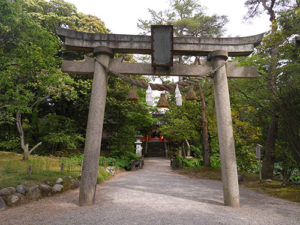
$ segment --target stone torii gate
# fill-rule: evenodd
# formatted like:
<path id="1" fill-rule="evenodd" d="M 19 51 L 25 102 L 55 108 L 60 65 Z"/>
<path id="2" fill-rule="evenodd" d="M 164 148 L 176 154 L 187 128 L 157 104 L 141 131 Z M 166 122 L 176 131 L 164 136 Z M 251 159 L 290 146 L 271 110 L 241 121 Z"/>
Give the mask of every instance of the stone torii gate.
<path id="1" fill-rule="evenodd" d="M 150 36 L 136 35 L 98 34 L 79 32 L 58 27 L 57 32 L 62 39 L 67 49 L 76 50 L 81 50 L 94 53 L 94 58 L 86 57 L 86 60 L 82 62 L 70 61 L 63 61 L 62 68 L 62 72 L 81 74 L 93 74 L 93 80 L 86 135 L 79 199 L 79 205 L 90 205 L 94 203 L 96 188 L 99 157 L 101 144 L 103 123 L 106 101 L 107 87 L 106 87 L 108 71 L 113 71 L 120 74 L 183 76 L 198 77 L 214 69 L 219 68 L 214 74 L 214 91 L 221 162 L 222 179 L 223 185 L 224 204 L 229 206 L 236 207 L 240 207 L 236 159 L 232 123 L 231 111 L 227 78 L 254 78 L 258 75 L 255 67 L 237 67 L 236 63 L 230 62 L 226 63 L 228 56 L 247 56 L 252 53 L 255 46 L 261 42 L 263 34 L 248 37 L 226 38 L 205 38 L 183 37 L 174 37 L 172 32 L 170 49 L 171 55 L 207 56 L 208 61 L 200 65 L 193 65 L 173 64 L 173 60 L 167 67 L 153 66 L 153 58 L 152 64 L 138 63 L 123 63 L 118 59 L 113 59 L 114 53 L 148 54 L 154 54 L 153 43 L 154 35 Z M 162 39 L 156 38 L 157 41 Z M 165 48 L 161 44 L 160 47 Z"/>

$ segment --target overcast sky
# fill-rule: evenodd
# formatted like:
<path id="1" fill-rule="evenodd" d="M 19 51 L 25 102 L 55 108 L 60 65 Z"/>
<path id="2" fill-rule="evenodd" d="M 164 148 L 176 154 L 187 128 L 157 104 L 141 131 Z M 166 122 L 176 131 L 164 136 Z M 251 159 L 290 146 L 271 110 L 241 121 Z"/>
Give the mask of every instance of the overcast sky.
<path id="1" fill-rule="evenodd" d="M 65 0 L 74 4 L 75 4 L 79 12 L 95 15 L 105 22 L 106 27 L 111 30 L 112 33 L 119 34 L 137 34 L 140 32 L 136 26 L 138 19 L 149 19 L 150 17 L 148 12 L 148 8 L 153 9 L 157 11 L 169 8 L 169 0 Z M 246 13 L 247 10 L 244 6 L 244 0 L 200 0 L 201 5 L 207 8 L 205 11 L 208 15 L 214 14 L 221 15 L 228 15 L 229 22 L 226 27 L 227 33 L 224 35 L 233 37 L 238 36 L 248 36 L 253 35 L 267 31 L 269 28 L 269 22 L 266 15 L 254 20 L 251 20 L 251 24 L 243 22 L 243 17 Z"/>

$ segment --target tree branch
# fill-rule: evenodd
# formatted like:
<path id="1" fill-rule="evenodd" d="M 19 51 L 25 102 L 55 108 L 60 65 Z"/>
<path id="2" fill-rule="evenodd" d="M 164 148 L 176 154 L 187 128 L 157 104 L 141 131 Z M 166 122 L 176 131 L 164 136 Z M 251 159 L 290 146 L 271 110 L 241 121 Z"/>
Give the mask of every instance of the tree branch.
<path id="1" fill-rule="evenodd" d="M 40 142 L 34 146 L 29 152 L 29 154 L 30 154 L 43 143 L 41 142 Z"/>
<path id="2" fill-rule="evenodd" d="M 26 148 L 26 147 L 24 143 L 24 132 L 22 127 L 21 114 L 20 110 L 18 110 L 16 114 L 16 122 L 17 128 L 20 138 L 21 143 L 21 147 L 24 151 Z"/>
<path id="3" fill-rule="evenodd" d="M 45 100 L 51 96 L 49 95 L 48 95 L 43 98 L 38 100 L 32 104 L 30 108 L 32 109 L 34 106 Z"/>

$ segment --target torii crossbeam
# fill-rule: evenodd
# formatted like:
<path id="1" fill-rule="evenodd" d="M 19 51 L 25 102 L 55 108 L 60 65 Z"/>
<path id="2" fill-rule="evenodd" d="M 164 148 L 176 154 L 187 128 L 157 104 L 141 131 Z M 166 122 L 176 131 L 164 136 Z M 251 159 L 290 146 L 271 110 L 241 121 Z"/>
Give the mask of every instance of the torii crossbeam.
<path id="1" fill-rule="evenodd" d="M 235 151 L 229 95 L 227 78 L 255 78 L 258 74 L 256 68 L 252 67 L 239 67 L 234 63 L 229 62 L 224 66 L 228 56 L 247 56 L 253 52 L 255 46 L 259 44 L 263 38 L 263 34 L 247 37 L 225 38 L 206 38 L 178 37 L 172 38 L 172 54 L 177 55 L 202 56 L 207 56 L 208 60 L 200 65 L 188 65 L 176 64 L 166 69 L 155 68 L 152 64 L 136 63 L 124 63 L 117 59 L 113 59 L 114 53 L 151 54 L 153 50 L 153 36 L 133 35 L 101 34 L 96 34 L 73 31 L 68 29 L 58 28 L 57 32 L 64 42 L 66 48 L 74 50 L 82 50 L 88 52 L 93 52 L 95 58 L 86 58 L 84 62 L 68 61 L 64 61 L 62 65 L 62 71 L 69 73 L 82 74 L 94 74 L 92 88 L 87 127 L 79 200 L 79 205 L 91 205 L 94 201 L 96 189 L 98 166 L 100 152 L 106 97 L 107 70 L 122 74 L 183 76 L 190 76 L 195 77 L 200 76 L 213 69 L 220 67 L 214 74 L 214 91 L 217 119 L 219 145 L 220 149 L 224 204 L 234 207 L 239 207 L 240 203 L 239 198 L 239 191 Z"/>

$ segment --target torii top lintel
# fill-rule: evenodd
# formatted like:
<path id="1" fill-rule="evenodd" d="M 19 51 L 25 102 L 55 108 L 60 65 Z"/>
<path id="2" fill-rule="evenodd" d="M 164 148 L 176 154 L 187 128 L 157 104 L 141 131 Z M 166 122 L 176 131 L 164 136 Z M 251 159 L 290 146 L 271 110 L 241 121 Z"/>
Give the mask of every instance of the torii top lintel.
<path id="1" fill-rule="evenodd" d="M 151 36 L 141 35 L 128 35 L 112 34 L 90 33 L 80 32 L 68 29 L 61 28 L 57 28 L 56 32 L 63 40 L 65 45 L 68 49 L 81 50 L 89 52 L 93 51 L 94 48 L 100 46 L 105 46 L 111 48 L 114 53 L 148 54 L 151 54 Z M 227 51 L 229 56 L 247 56 L 253 52 L 255 46 L 259 44 L 263 37 L 264 33 L 246 37 L 222 38 L 206 38 L 184 37 L 175 37 L 174 40 L 173 55 L 180 55 L 207 56 L 210 51 L 223 50 Z"/>

